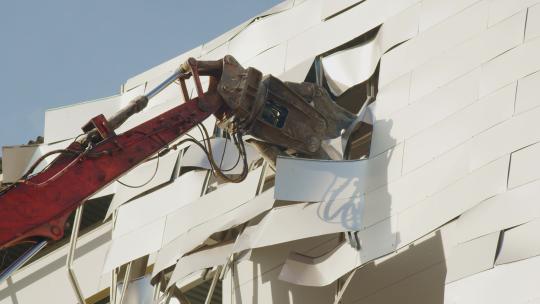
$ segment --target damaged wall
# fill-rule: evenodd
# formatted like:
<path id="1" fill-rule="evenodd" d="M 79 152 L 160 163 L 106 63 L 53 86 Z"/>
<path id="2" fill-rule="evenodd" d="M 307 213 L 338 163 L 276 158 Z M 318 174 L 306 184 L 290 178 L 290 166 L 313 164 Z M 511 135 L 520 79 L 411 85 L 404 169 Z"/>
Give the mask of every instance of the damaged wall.
<path id="1" fill-rule="evenodd" d="M 223 303 L 333 303 L 339 294 L 342 303 L 535 303 L 540 297 L 538 229 L 539 225 L 540 135 L 540 72 L 540 1 L 528 0 L 299 0 L 287 1 L 205 44 L 127 80 L 120 95 L 90 103 L 80 104 L 47 112 L 45 143 L 18 165 L 16 173 L 27 167 L 28 159 L 37 157 L 55 145 L 62 145 L 77 135 L 80 122 L 89 119 L 81 114 L 113 111 L 134 97 L 150 90 L 189 57 L 216 59 L 231 53 L 245 66 L 253 66 L 287 81 L 313 81 L 325 86 L 337 101 L 345 97 L 369 127 L 356 137 L 368 136 L 369 140 L 358 140 L 356 159 L 324 161 L 280 158 L 275 174 L 253 155 L 250 177 L 240 187 L 208 179 L 203 153 L 192 148 L 165 155 L 157 170 L 156 181 L 137 191 L 116 183 L 102 194 L 115 193 L 108 216 L 117 215 L 106 257 L 100 265 L 102 278 L 110 278 L 110 271 L 140 257 L 149 256 L 148 273 L 156 277 L 163 270 L 174 279 L 166 283 L 187 291 L 201 281 L 201 270 L 225 264 L 222 286 Z M 179 85 L 174 84 L 156 97 L 142 114 L 129 119 L 124 130 L 182 102 Z M 132 184 L 144 183 L 156 167 L 148 161 L 121 179 Z M 0 291 L 0 303 L 10 303 L 9 286 Z M 63 126 L 53 117 L 72 115 L 76 116 Z M 10 295 L 27 299 L 25 288 Z M 197 261 L 197 269 L 186 268 L 186 261 Z M 24 268 L 13 282 L 25 280 Z M 87 297 L 99 292 L 95 289 L 85 289 Z M 43 273 L 43 280 L 49 280 L 53 273 Z M 212 130 L 215 121 L 204 122 Z"/>

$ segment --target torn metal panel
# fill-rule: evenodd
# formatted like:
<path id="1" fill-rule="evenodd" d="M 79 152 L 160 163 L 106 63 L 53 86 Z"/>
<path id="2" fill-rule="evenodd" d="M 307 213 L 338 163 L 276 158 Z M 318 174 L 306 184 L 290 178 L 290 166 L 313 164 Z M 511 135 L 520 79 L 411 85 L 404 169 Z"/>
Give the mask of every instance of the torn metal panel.
<path id="1" fill-rule="evenodd" d="M 326 56 L 322 58 L 322 63 L 327 82 L 334 95 L 339 95 L 354 85 L 361 83 L 369 79 L 374 72 L 382 55 L 393 46 L 413 37 L 417 34 L 420 5 L 415 5 L 400 14 L 384 23 L 379 30 L 374 39 L 361 45 L 357 46 Z"/>
<path id="2" fill-rule="evenodd" d="M 326 21 L 313 26 L 302 33 L 296 36 L 288 41 L 286 70 L 297 65 L 310 57 L 324 53 L 355 38 L 387 21 L 395 15 L 396 15 L 420 1 L 414 0 L 382 0 L 378 1 L 367 1 L 344 12 Z M 410 25 L 403 24 L 402 26 L 406 27 Z M 356 26 L 349 26 L 352 24 Z"/>
<path id="3" fill-rule="evenodd" d="M 100 99 L 58 108 L 50 109 L 45 112 L 44 137 L 44 143 L 52 143 L 74 138 L 84 132 L 80 129 L 91 119 L 99 114 L 103 114 L 107 117 L 115 113 L 120 109 L 120 96 L 113 96 Z"/>
<path id="4" fill-rule="evenodd" d="M 498 266 L 470 277 L 447 284 L 444 290 L 444 303 L 477 304 L 496 304 L 519 303 L 526 303 L 531 299 L 540 297 L 540 290 L 538 286 L 540 283 L 540 257 L 533 258 L 514 263 Z"/>
<path id="5" fill-rule="evenodd" d="M 525 148 L 512 153 L 511 158 L 511 165 L 509 175 L 508 187 L 512 188 L 540 179 L 540 144 L 535 144 Z"/>
<path id="6" fill-rule="evenodd" d="M 28 161 L 26 165 L 21 172 L 24 173 L 28 171 L 35 163 L 39 158 L 48 153 L 57 150 L 65 149 L 73 140 L 68 140 L 50 144 L 42 144 L 38 145 L 30 159 Z M 34 169 L 34 173 L 39 172 L 45 168 L 54 160 L 57 155 L 51 155 L 45 159 Z M 8 166 L 6 161 L 8 160 L 4 159 L 3 166 Z M 6 178 L 6 173 L 4 170 L 4 178 Z M 20 179 L 20 176 L 15 177 Z"/>
<path id="7" fill-rule="evenodd" d="M 411 99 L 413 100 L 421 97 L 431 92 L 435 89 L 455 78 L 466 73 L 511 49 L 521 44 L 522 40 L 525 23 L 525 13 L 520 13 L 488 29 L 467 42 L 445 52 L 429 61 L 425 64 L 419 67 L 413 72 L 413 76 L 411 84 Z M 480 98 L 494 91 L 484 91 L 481 86 L 480 93 Z"/>
<path id="8" fill-rule="evenodd" d="M 192 171 L 183 175 L 170 184 L 157 191 L 148 194 L 138 198 L 129 203 L 118 208 L 118 212 L 112 237 L 116 238 L 130 232 L 154 221 L 164 217 L 175 210 L 188 204 L 200 197 L 204 181 L 208 171 Z"/>
<path id="9" fill-rule="evenodd" d="M 483 271 L 493 268 L 500 234 L 498 231 L 453 247 L 448 253 L 448 255 L 445 261 L 447 270 L 445 282 L 448 283 L 459 280 Z"/>
<path id="10" fill-rule="evenodd" d="M 506 231 L 505 231 L 501 248 L 496 261 L 496 265 L 499 265 L 514 262 L 540 255 L 540 234 L 538 233 L 540 230 L 540 220 L 537 219 L 524 224 Z"/>
<path id="11" fill-rule="evenodd" d="M 516 84 L 514 83 L 476 102 L 446 119 L 441 121 L 432 127 L 421 132 L 406 141 L 403 165 L 404 172 L 410 172 L 443 153 L 460 144 L 489 128 L 508 119 L 513 115 L 516 89 Z"/>
<path id="12" fill-rule="evenodd" d="M 138 229 L 130 232 L 112 240 L 102 272 L 105 273 L 128 262 L 159 250 L 162 242 L 162 237 L 165 224 L 165 218 L 157 220 Z"/>
<path id="13" fill-rule="evenodd" d="M 266 191 L 253 199 L 248 201 L 237 207 L 209 220 L 205 223 L 194 227 L 188 231 L 181 234 L 168 243 L 163 245 L 159 252 L 154 266 L 153 277 L 162 270 L 174 264 L 179 257 L 193 249 L 197 246 L 201 244 L 213 233 L 226 230 L 246 222 L 255 217 L 268 210 L 273 206 L 274 202 L 273 195 L 274 193 L 273 188 Z"/>
<path id="14" fill-rule="evenodd" d="M 434 230 L 443 223 L 447 222 L 472 208 L 480 202 L 505 191 L 506 187 L 507 175 L 509 163 L 509 157 L 504 157 L 473 172 L 469 175 L 434 195 L 429 197 L 421 202 L 402 212 L 398 216 L 399 247 L 405 245 Z"/>
<path id="15" fill-rule="evenodd" d="M 357 198 L 318 203 L 298 204 L 274 208 L 259 224 L 246 227 L 236 243 L 234 251 L 238 252 L 248 249 L 264 247 L 307 238 L 341 232 L 362 230 L 355 234 L 360 241 L 360 244 L 365 252 L 366 257 L 375 258 L 381 255 L 381 251 L 387 253 L 393 250 L 396 242 L 395 225 L 391 218 L 380 222 L 362 231 L 363 198 Z M 286 226 L 281 223 L 288 223 Z"/>
<path id="16" fill-rule="evenodd" d="M 460 238 L 461 242 L 467 241 L 496 231 L 502 230 L 531 221 L 533 219 L 540 217 L 540 207 L 538 203 L 538 198 L 540 195 L 540 180 L 508 191 L 485 201 L 463 214 L 458 221 L 458 226 L 460 230 Z"/>
<path id="17" fill-rule="evenodd" d="M 374 125 L 371 147 L 371 154 L 376 155 L 407 139 L 412 137 L 456 113 L 475 102 L 478 97 L 478 87 L 480 79 L 480 69 L 475 69 L 474 71 L 463 76 L 434 91 L 434 92 L 395 112 L 389 115 L 382 113 L 375 114 L 377 119 Z M 375 103 L 375 105 L 381 101 L 379 97 Z M 383 99 L 382 102 L 387 102 L 387 99 Z"/>
<path id="18" fill-rule="evenodd" d="M 279 79 L 283 81 L 300 82 L 304 82 L 307 76 L 309 71 L 312 66 L 316 56 L 312 56 L 292 67 L 285 70 L 285 72 L 279 75 Z"/>
<path id="19" fill-rule="evenodd" d="M 106 219 L 118 208 L 123 204 L 131 199 L 144 192 L 171 180 L 172 174 L 178 155 L 178 151 L 172 151 L 158 158 L 151 159 L 139 165 L 113 183 L 116 185 L 116 192 L 107 212 Z"/>
<path id="20" fill-rule="evenodd" d="M 358 197 L 367 192 L 389 183 L 401 175 L 401 166 L 403 149 L 401 145 L 391 151 L 373 158 L 364 160 L 336 161 L 302 159 L 279 157 L 277 161 L 276 186 L 276 199 L 283 200 L 307 202 L 316 202 Z"/>
<path id="21" fill-rule="evenodd" d="M 320 21 L 318 12 L 320 11 L 321 0 L 314 0 L 305 2 L 291 9 L 256 20 L 230 40 L 229 52 L 235 56 L 238 61 L 243 62 L 272 47 L 277 45 L 319 23 Z M 302 20 L 301 24 L 296 21 Z"/>
<path id="22" fill-rule="evenodd" d="M 248 177 L 243 182 L 235 184 L 228 184 L 212 192 L 203 196 L 197 200 L 177 209 L 167 216 L 167 224 L 165 228 L 163 245 L 168 243 L 189 230 L 227 212 L 240 206 L 246 202 L 252 199 L 255 195 L 260 176 L 261 167 L 249 173 Z"/>
<path id="23" fill-rule="evenodd" d="M 40 147 L 37 145 L 28 145 L 26 146 L 10 146 L 2 147 L 2 154 L 3 160 L 2 164 L 3 178 L 2 183 L 12 183 L 18 181 L 30 166 L 34 155 Z"/>
<path id="24" fill-rule="evenodd" d="M 534 108 L 540 105 L 540 99 L 536 97 L 540 96 L 540 72 L 536 72 L 528 76 L 518 80 L 518 89 L 516 99 L 515 110 L 515 114 L 519 114 L 525 112 Z"/>
<path id="25" fill-rule="evenodd" d="M 243 162 L 237 147 L 232 140 L 223 138 L 210 138 L 214 162 L 227 174 L 240 174 L 243 169 Z M 212 169 L 207 156 L 199 146 L 195 145 L 191 145 L 185 154 L 182 159 L 181 165 L 185 167 L 195 167 L 207 169 Z M 250 145 L 246 144 L 246 153 L 248 166 L 260 158 L 260 157 L 256 150 Z"/>
<path id="26" fill-rule="evenodd" d="M 372 113 L 375 121 L 387 119 L 390 115 L 405 107 L 409 104 L 409 97 L 411 73 L 409 73 L 393 81 L 384 87 L 379 89 L 376 100 L 368 106 Z"/>
<path id="27" fill-rule="evenodd" d="M 382 87 L 399 77 L 417 68 L 448 50 L 476 36 L 486 30 L 486 26 L 488 14 L 487 10 L 488 6 L 486 1 L 483 1 L 457 14 L 435 26 L 421 33 L 417 36 L 389 52 L 381 59 L 380 80 L 379 85 Z M 450 1 L 452 4 L 456 1 Z"/>
<path id="28" fill-rule="evenodd" d="M 170 286 L 185 278 L 192 273 L 203 269 L 225 264 L 232 251 L 234 243 L 229 243 L 198 251 L 189 255 L 187 255 L 179 259 L 169 281 L 168 286 Z"/>
<path id="29" fill-rule="evenodd" d="M 490 0 L 489 14 L 490 14 L 488 26 L 496 24 L 521 11 L 540 2 L 539 0 Z"/>

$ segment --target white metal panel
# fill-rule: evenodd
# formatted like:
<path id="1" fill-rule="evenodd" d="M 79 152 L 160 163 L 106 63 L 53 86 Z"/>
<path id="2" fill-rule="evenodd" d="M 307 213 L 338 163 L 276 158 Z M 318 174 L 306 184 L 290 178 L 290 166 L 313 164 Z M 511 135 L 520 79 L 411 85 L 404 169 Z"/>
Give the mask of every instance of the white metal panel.
<path id="1" fill-rule="evenodd" d="M 402 152 L 402 146 L 398 146 L 394 150 L 367 160 L 339 161 L 314 160 L 279 157 L 277 161 L 276 186 L 276 199 L 283 200 L 311 202 L 332 200 L 358 197 L 365 193 L 390 182 L 400 176 L 401 172 Z"/>
<path id="2" fill-rule="evenodd" d="M 458 226 L 460 230 L 460 238 L 461 242 L 469 240 L 497 231 L 525 223 L 533 219 L 540 217 L 540 206 L 537 199 L 540 195 L 540 182 L 535 182 L 511 190 L 487 200 L 483 202 L 474 208 L 464 213 L 458 220 Z"/>
<path id="3" fill-rule="evenodd" d="M 366 194 L 366 200 L 364 224 L 368 226 L 395 214 L 407 209 L 447 187 L 451 184 L 464 177 L 469 173 L 469 165 L 467 161 L 470 157 L 470 151 L 467 145 L 461 145 L 438 158 L 419 169 L 414 171 L 391 183 Z"/>
<path id="4" fill-rule="evenodd" d="M 451 249 L 449 254 L 445 261 L 446 263 L 446 283 L 453 282 L 486 270 L 493 268 L 500 234 L 499 231 L 470 241 L 465 243 L 460 244 Z"/>
<path id="5" fill-rule="evenodd" d="M 202 225 L 197 226 L 186 232 L 180 235 L 170 242 L 161 246 L 156 262 L 154 266 L 153 275 L 155 275 L 160 271 L 174 264 L 178 258 L 204 242 L 211 234 L 231 228 L 246 222 L 260 214 L 270 209 L 274 203 L 273 195 L 274 193 L 273 189 L 269 189 L 260 195 L 234 209 L 230 210 L 223 214 L 208 221 Z"/>
<path id="6" fill-rule="evenodd" d="M 387 21 L 393 16 L 420 1 L 414 0 L 377 0 L 375 1 L 366 1 L 360 5 L 354 7 L 326 21 L 313 26 L 302 33 L 289 40 L 287 52 L 286 70 L 309 58 L 323 53 L 353 39 Z M 356 26 L 349 26 L 352 24 Z"/>
<path id="7" fill-rule="evenodd" d="M 390 115 L 403 108 L 409 104 L 409 98 L 410 84 L 411 72 L 398 78 L 379 90 L 376 101 L 368 106 L 374 116 L 374 120 L 387 120 Z"/>
<path id="8" fill-rule="evenodd" d="M 44 143 L 51 143 L 73 138 L 83 133 L 81 128 L 94 117 L 100 114 L 104 114 L 106 118 L 109 117 L 120 109 L 120 96 L 113 96 L 105 98 L 54 109 L 50 109 L 45 112 L 44 137 Z"/>
<path id="9" fill-rule="evenodd" d="M 400 76 L 411 71 L 434 58 L 438 57 L 442 53 L 472 38 L 486 30 L 487 10 L 488 5 L 486 1 L 482 1 L 458 14 L 433 27 L 388 53 L 383 58 L 381 62 L 380 79 L 380 86 L 383 87 Z"/>
<path id="10" fill-rule="evenodd" d="M 168 284 L 170 286 L 183 279 L 192 273 L 203 269 L 225 264 L 228 258 L 232 254 L 233 242 L 228 244 L 221 245 L 198 251 L 180 258 L 172 274 Z"/>
<path id="11" fill-rule="evenodd" d="M 361 264 L 360 261 L 359 251 L 347 244 L 348 243 L 343 243 L 330 252 L 320 257 L 313 258 L 293 252 L 289 256 L 283 266 L 279 275 L 279 279 L 283 281 L 298 285 L 309 286 L 325 286 L 331 284 L 336 280 Z"/>
<path id="12" fill-rule="evenodd" d="M 157 251 L 160 247 L 162 240 L 163 232 L 165 225 L 165 218 L 163 218 L 155 221 L 140 228 L 118 237 L 112 240 L 103 268 L 103 273 L 105 273 L 128 262 L 144 256 L 150 253 Z"/>
<path id="13" fill-rule="evenodd" d="M 540 70 L 540 59 L 538 55 L 540 51 L 540 37 L 529 41 L 488 62 L 482 66 L 482 78 L 480 90 L 480 95 L 482 96 L 518 79 L 526 76 Z"/>
<path id="14" fill-rule="evenodd" d="M 467 8 L 480 0 L 455 0 L 451 1 L 443 0 L 424 0 L 422 3 L 422 8 L 420 18 L 420 32 L 424 31 L 452 16 L 456 15 L 463 10 Z"/>
<path id="15" fill-rule="evenodd" d="M 324 0 L 322 6 L 321 15 L 321 19 L 324 20 L 329 18 L 330 17 L 340 13 L 345 10 L 355 5 L 361 4 L 365 0 Z"/>
<path id="16" fill-rule="evenodd" d="M 497 258 L 496 263 L 497 265 L 509 263 L 529 258 L 535 256 L 540 255 L 540 234 L 538 233 L 540 230 L 540 220 L 537 219 L 506 231 L 504 232 L 504 236 L 500 252 Z"/>
<path id="17" fill-rule="evenodd" d="M 471 168 L 477 168 L 495 159 L 540 141 L 540 107 L 519 115 L 489 129 L 473 138 L 471 142 L 472 159 L 471 160 Z M 502 139 L 504 139 L 504 144 L 500 144 Z"/>
<path id="18" fill-rule="evenodd" d="M 509 175 L 509 180 L 508 184 L 509 188 L 512 188 L 540 179 L 540 144 L 534 144 L 534 145 L 517 151 L 512 153 L 511 160 L 511 165 Z"/>
<path id="19" fill-rule="evenodd" d="M 540 99 L 536 97 L 540 96 L 540 73 L 537 72 L 519 80 L 518 83 L 518 90 L 516 99 L 515 112 L 517 114 L 530 110 L 540 105 Z"/>
<path id="20" fill-rule="evenodd" d="M 540 297 L 540 290 L 538 286 L 540 283 L 540 257 L 537 257 L 514 263 L 498 266 L 491 270 L 485 271 L 478 274 L 446 285 L 444 292 L 444 303 L 475 304 L 493 304 L 526 303 L 528 300 Z"/>
<path id="21" fill-rule="evenodd" d="M 415 5 L 395 17 L 390 19 L 382 25 L 374 39 L 361 45 L 332 54 L 322 58 L 323 69 L 330 88 L 335 95 L 339 95 L 354 85 L 361 83 L 369 79 L 374 72 L 379 62 L 380 57 L 390 48 L 416 35 L 418 31 L 418 24 L 420 5 Z"/>
<path id="22" fill-rule="evenodd" d="M 507 18 L 527 8 L 534 5 L 540 1 L 538 0 L 490 0 L 490 6 L 489 11 L 490 15 L 489 22 L 489 26 L 491 26 L 502 21 Z"/>
<path id="23" fill-rule="evenodd" d="M 406 210 L 398 215 L 399 247 L 405 245 L 434 230 L 440 226 L 470 209 L 482 201 L 506 190 L 507 175 L 509 163 L 509 157 L 504 157 L 475 171 L 471 174 L 434 195 Z"/>
<path id="24" fill-rule="evenodd" d="M 228 184 L 208 194 L 203 196 L 199 199 L 177 209 L 167 216 L 166 225 L 164 232 L 163 244 L 167 244 L 175 238 L 191 229 L 227 212 L 240 206 L 254 197 L 260 177 L 261 167 L 249 173 L 248 177 L 243 182 L 234 184 Z"/>
<path id="25" fill-rule="evenodd" d="M 238 149 L 232 140 L 223 138 L 211 138 L 210 141 L 214 162 L 224 170 L 226 174 L 241 174 L 244 166 Z M 186 167 L 195 167 L 207 169 L 212 169 L 207 156 L 199 146 L 195 145 L 191 145 L 183 156 L 181 164 Z M 250 145 L 246 143 L 245 146 L 246 150 L 247 164 L 248 166 L 261 157 L 256 150 Z"/>
<path id="26" fill-rule="evenodd" d="M 116 192 L 112 200 L 106 215 L 106 219 L 119 207 L 126 202 L 138 195 L 144 192 L 171 180 L 172 174 L 178 155 L 178 151 L 171 151 L 165 155 L 154 159 L 149 160 L 139 165 L 120 178 L 115 182 Z M 119 181 L 128 186 L 125 186 L 118 182 Z"/>
<path id="27" fill-rule="evenodd" d="M 433 126 L 434 127 L 425 130 L 412 137 L 405 142 L 403 166 L 404 172 L 408 172 L 419 167 L 434 158 L 440 155 L 446 151 L 471 138 L 477 134 L 493 126 L 510 118 L 513 115 L 516 89 L 516 84 L 514 83 L 482 99 L 468 107 Z"/>
<path id="28" fill-rule="evenodd" d="M 390 115 L 386 116 L 380 115 L 374 125 L 371 147 L 371 154 L 376 155 L 401 142 L 405 139 L 411 137 L 477 101 L 480 76 L 480 69 L 477 69 L 472 72 L 449 83 L 423 98 Z"/>
<path id="29" fill-rule="evenodd" d="M 246 67 L 252 67 L 258 69 L 265 75 L 271 74 L 277 77 L 284 73 L 286 53 L 286 43 L 282 43 L 264 51 L 253 58 L 249 59 L 243 65 Z"/>
<path id="30" fill-rule="evenodd" d="M 27 172 L 30 168 L 39 158 L 48 153 L 55 150 L 65 149 L 73 140 L 68 140 L 64 141 L 50 144 L 42 144 L 38 145 L 38 147 L 34 152 L 27 165 L 22 171 L 23 173 Z M 55 154 L 57 155 L 52 155 L 43 160 L 34 170 L 34 173 L 39 172 L 49 165 L 59 154 Z"/>
<path id="31" fill-rule="evenodd" d="M 119 208 L 113 233 L 114 239 L 139 228 L 154 221 L 164 217 L 175 210 L 190 203 L 195 200 L 200 196 L 207 171 L 192 171 L 183 175 L 170 184 L 157 191 L 148 194 L 134 200 L 129 204 L 124 205 Z"/>
<path id="32" fill-rule="evenodd" d="M 307 59 L 297 64 L 296 66 L 286 69 L 285 72 L 281 74 L 278 78 L 283 81 L 304 82 L 309 71 L 312 66 L 316 56 L 310 56 L 312 57 L 307 57 Z"/>
<path id="33" fill-rule="evenodd" d="M 414 70 L 411 85 L 411 99 L 413 100 L 421 97 L 429 93 L 438 87 L 458 77 L 503 53 L 517 46 L 522 42 L 526 16 L 525 13 L 519 13 L 481 33 L 468 41 L 433 58 L 423 65 Z M 494 90 L 485 91 L 481 89 L 480 96 L 484 96 Z"/>
<path id="34" fill-rule="evenodd" d="M 536 5 L 534 6 L 533 6 L 528 9 L 527 18 L 526 32 L 525 37 L 525 41 L 530 40 L 536 38 L 540 36 L 540 5 Z"/>
<path id="35" fill-rule="evenodd" d="M 31 162 L 35 154 L 41 146 L 35 145 L 28 145 L 26 146 L 8 146 L 2 147 L 2 153 L 3 161 L 2 163 L 3 183 L 11 183 L 15 182 L 21 178 L 23 174 L 25 174 L 27 169 L 31 166 Z"/>
<path id="36" fill-rule="evenodd" d="M 281 43 L 289 38 L 301 33 L 320 22 L 319 15 L 321 0 L 306 1 L 292 9 L 286 10 L 278 14 L 274 14 L 264 18 L 257 19 L 230 40 L 229 52 L 235 55 L 238 61 L 243 62 L 259 54 L 268 49 Z M 301 19 L 303 22 L 296 22 Z"/>

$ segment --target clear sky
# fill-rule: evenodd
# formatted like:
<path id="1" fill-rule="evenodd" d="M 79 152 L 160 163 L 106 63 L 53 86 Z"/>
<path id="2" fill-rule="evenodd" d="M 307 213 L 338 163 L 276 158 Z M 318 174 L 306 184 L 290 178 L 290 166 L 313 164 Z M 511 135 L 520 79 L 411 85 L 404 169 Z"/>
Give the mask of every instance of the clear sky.
<path id="1" fill-rule="evenodd" d="M 117 94 L 122 83 L 133 76 L 214 38 L 255 15 L 281 2 L 279 0 L 78 0 L 13 0 L 0 2 L 0 146 L 23 144 L 43 133 L 44 113 L 46 109 Z"/>

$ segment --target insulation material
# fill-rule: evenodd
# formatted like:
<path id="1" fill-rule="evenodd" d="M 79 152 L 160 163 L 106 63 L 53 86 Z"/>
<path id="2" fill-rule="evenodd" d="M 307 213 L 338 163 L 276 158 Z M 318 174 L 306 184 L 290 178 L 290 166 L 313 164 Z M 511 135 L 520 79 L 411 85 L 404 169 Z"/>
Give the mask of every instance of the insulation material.
<path id="1" fill-rule="evenodd" d="M 444 303 L 477 304 L 496 304 L 519 303 L 528 303 L 529 300 L 540 297 L 540 290 L 538 287 L 540 283 L 540 257 L 537 257 L 514 263 L 498 266 L 491 270 L 485 271 L 478 274 L 446 285 L 444 292 Z"/>
<path id="2" fill-rule="evenodd" d="M 537 219 L 532 221 L 506 231 L 505 231 L 501 248 L 496 261 L 497 265 L 509 263 L 540 255 L 540 234 L 538 233 L 540 230 L 540 220 Z"/>
<path id="3" fill-rule="evenodd" d="M 446 51 L 430 60 L 414 70 L 411 85 L 411 100 L 417 99 L 428 94 L 437 88 L 487 62 L 509 50 L 517 46 L 522 42 L 526 16 L 525 13 L 519 13 L 497 24 L 464 43 Z M 486 90 L 481 87 L 480 92 L 480 97 L 487 95 L 495 90 Z"/>
<path id="4" fill-rule="evenodd" d="M 498 124 L 476 136 L 471 141 L 470 146 L 472 155 L 470 165 L 472 169 L 480 167 L 504 155 L 506 155 L 540 141 L 540 107 L 513 117 L 505 122 Z M 504 144 L 501 144 L 501 139 L 504 139 Z"/>
<path id="5" fill-rule="evenodd" d="M 536 218 L 540 217 L 540 206 L 538 203 L 538 197 L 540 197 L 540 180 L 508 191 L 485 201 L 462 215 L 458 221 L 458 225 L 461 231 L 460 235 L 462 242 L 476 238 L 480 236 L 522 224 L 530 221 Z"/>
<path id="6" fill-rule="evenodd" d="M 525 40 L 527 41 L 536 38 L 540 36 L 540 4 L 536 4 L 538 5 L 533 6 L 528 9 L 527 16 L 527 23 L 526 27 Z M 540 1 L 534 1 L 536 2 L 540 2 Z"/>
<path id="7" fill-rule="evenodd" d="M 208 171 L 190 171 L 177 179 L 172 183 L 163 187 L 158 191 L 153 192 L 138 198 L 129 203 L 118 208 L 118 212 L 113 233 L 113 238 L 126 234 L 154 221 L 164 217 L 175 210 L 184 206 L 199 198 L 202 191 L 203 184 Z"/>
<path id="8" fill-rule="evenodd" d="M 283 200 L 307 202 L 317 202 L 358 197 L 365 193 L 390 182 L 400 176 L 403 149 L 401 145 L 394 150 L 371 159 L 364 160 L 340 161 L 315 160 L 279 157 L 277 161 L 276 180 L 276 199 Z"/>
<path id="9" fill-rule="evenodd" d="M 399 247 L 405 245 L 434 230 L 443 223 L 447 222 L 465 212 L 481 202 L 506 190 L 506 185 L 509 162 L 509 157 L 504 157 L 473 172 L 468 176 L 453 184 L 436 194 L 416 204 L 398 215 Z"/>
<path id="10" fill-rule="evenodd" d="M 172 174 L 178 155 L 178 151 L 171 151 L 163 156 L 153 159 L 151 159 L 139 165 L 127 173 L 115 182 L 116 186 L 116 192 L 107 212 L 106 219 L 119 207 L 126 202 L 144 192 L 171 180 Z"/>
<path id="11" fill-rule="evenodd" d="M 403 141 L 414 136 L 445 119 L 458 112 L 477 101 L 478 95 L 478 87 L 480 79 L 480 69 L 477 69 L 461 77 L 436 90 L 432 93 L 416 101 L 389 115 L 382 113 L 377 109 L 375 114 L 377 119 L 374 126 L 370 154 L 377 155 Z M 389 102 L 387 98 L 382 100 L 382 102 L 379 97 L 375 103 L 382 103 Z M 399 97 L 390 96 L 388 97 L 401 98 Z"/>
<path id="12" fill-rule="evenodd" d="M 201 244 L 213 233 L 226 230 L 246 222 L 255 217 L 268 210 L 274 205 L 273 193 L 274 194 L 273 188 L 268 190 L 256 197 L 242 204 L 237 207 L 209 220 L 203 224 L 193 227 L 188 231 L 181 234 L 168 243 L 163 245 L 158 254 L 156 262 L 154 266 L 153 276 L 162 270 L 176 263 L 177 259 L 197 246 Z"/>
<path id="13" fill-rule="evenodd" d="M 344 12 L 324 22 L 319 23 L 306 30 L 288 41 L 286 70 L 295 66 L 310 57 L 319 55 L 328 51 L 353 39 L 386 22 L 391 23 L 392 18 L 400 18 L 399 13 L 409 14 L 409 11 L 401 12 L 420 1 L 414 0 L 381 0 L 379 1 L 367 1 Z M 404 23 L 400 24 L 401 27 L 413 29 L 417 24 L 417 20 L 415 24 Z M 356 26 L 349 26 L 354 23 Z M 314 2 L 308 1 L 304 3 Z M 326 39 L 319 39 L 322 37 Z"/>
<path id="14" fill-rule="evenodd" d="M 509 175 L 508 188 L 514 188 L 527 183 L 540 179 L 540 144 L 535 144 L 525 148 L 512 153 L 511 160 L 511 165 Z"/>
<path id="15" fill-rule="evenodd" d="M 516 84 L 514 83 L 482 99 L 452 116 L 423 131 L 407 140 L 404 150 L 403 171 L 408 172 L 419 167 L 429 161 L 446 151 L 471 138 L 477 134 L 489 128 L 510 118 L 513 115 L 516 89 Z"/>
<path id="16" fill-rule="evenodd" d="M 534 108 L 540 105 L 540 99 L 536 97 L 540 96 L 540 73 L 537 72 L 519 80 L 518 83 L 518 88 L 515 107 L 515 114 L 519 114 L 525 112 Z"/>
<path id="17" fill-rule="evenodd" d="M 60 108 L 50 109 L 45 112 L 44 143 L 52 143 L 73 138 L 83 133 L 81 128 L 94 117 L 100 114 L 106 115 L 104 117 L 109 117 L 120 109 L 121 96 L 113 96 L 86 102 Z"/>
<path id="18" fill-rule="evenodd" d="M 363 44 L 323 57 L 322 62 L 326 79 L 330 88 L 334 95 L 340 95 L 350 87 L 368 80 L 374 72 L 379 62 L 380 57 L 390 48 L 402 42 L 415 36 L 418 30 L 418 17 L 420 5 L 415 5 L 382 25 L 374 39 Z"/>
<path id="19" fill-rule="evenodd" d="M 227 174 L 241 174 L 243 170 L 244 164 L 237 147 L 232 140 L 223 138 L 210 138 L 214 162 Z M 195 167 L 207 169 L 212 169 L 207 156 L 199 146 L 195 145 L 191 145 L 185 154 L 182 159 L 182 166 L 187 167 Z M 245 143 L 247 162 L 248 166 L 260 158 L 260 157 L 256 150 L 249 144 Z"/>
<path id="20" fill-rule="evenodd" d="M 203 269 L 225 264 L 232 252 L 233 243 L 228 243 L 230 244 L 221 245 L 198 251 L 189 255 L 187 255 L 181 258 L 176 265 L 169 281 L 168 286 L 170 286 L 183 279 L 192 273 Z"/>
<path id="21" fill-rule="evenodd" d="M 31 161 L 34 155 L 41 147 L 37 145 L 28 145 L 26 146 L 10 146 L 2 147 L 2 154 L 3 160 L 2 164 L 3 178 L 2 183 L 11 183 L 15 182 L 21 178 L 22 176 L 31 165 Z"/>
<path id="22" fill-rule="evenodd" d="M 486 30 L 486 24 L 488 16 L 487 10 L 488 6 L 487 1 L 482 1 L 470 7 L 425 31 L 402 45 L 386 54 L 381 61 L 381 65 L 379 82 L 379 86 L 383 87 L 392 81 L 405 74 L 415 69 L 449 49 L 458 45 L 480 34 Z M 458 1 L 444 1 L 447 3 L 455 3 Z M 421 9 L 425 9 L 424 4 Z"/>
<path id="23" fill-rule="evenodd" d="M 244 62 L 270 48 L 277 45 L 319 23 L 320 21 L 318 12 L 320 11 L 321 0 L 306 1 L 290 10 L 286 10 L 278 14 L 274 14 L 264 18 L 257 19 L 230 40 L 229 53 L 233 54 L 239 62 Z M 301 24 L 297 21 L 301 19 Z"/>

